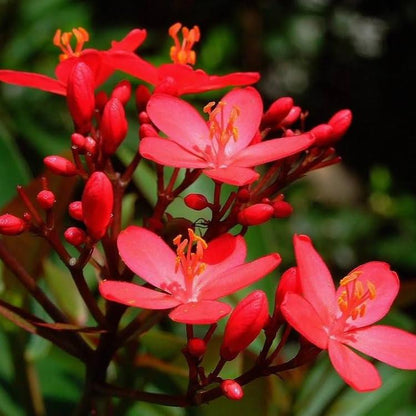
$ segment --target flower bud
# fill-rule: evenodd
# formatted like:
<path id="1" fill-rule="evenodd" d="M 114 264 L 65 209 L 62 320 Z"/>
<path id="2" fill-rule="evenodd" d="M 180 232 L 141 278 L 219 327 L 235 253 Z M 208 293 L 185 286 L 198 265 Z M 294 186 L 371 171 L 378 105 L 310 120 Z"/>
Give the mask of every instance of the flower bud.
<path id="1" fill-rule="evenodd" d="M 153 125 L 146 123 L 142 124 L 141 124 L 139 131 L 139 134 L 140 138 L 149 137 L 158 137 L 158 134 Z"/>
<path id="2" fill-rule="evenodd" d="M 287 127 L 291 125 L 297 121 L 301 113 L 301 107 L 297 106 L 294 106 L 289 112 L 287 116 L 280 122 L 280 125 L 283 127 Z"/>
<path id="3" fill-rule="evenodd" d="M 139 113 L 138 118 L 140 123 L 143 124 L 151 124 L 152 122 L 146 111 L 143 111 Z"/>
<path id="4" fill-rule="evenodd" d="M 187 347 L 190 354 L 195 357 L 201 357 L 206 351 L 206 347 L 207 349 L 206 343 L 203 339 L 199 338 L 191 338 L 188 342 L 188 343 Z"/>
<path id="5" fill-rule="evenodd" d="M 248 202 L 250 199 L 250 191 L 246 188 L 241 188 L 237 193 L 237 199 L 241 202 Z"/>
<path id="6" fill-rule="evenodd" d="M 265 325 L 268 319 L 268 305 L 267 298 L 264 292 L 260 290 L 256 290 L 243 299 L 234 309 L 229 318 L 225 328 L 223 341 L 220 350 L 220 354 L 223 359 L 228 361 L 234 359 L 242 350 L 246 349 L 259 334 Z"/>
<path id="7" fill-rule="evenodd" d="M 52 155 L 44 158 L 44 165 L 48 168 L 54 173 L 58 175 L 65 176 L 73 176 L 77 174 L 77 168 L 72 162 L 65 158 L 60 156 Z"/>
<path id="8" fill-rule="evenodd" d="M 243 210 L 238 213 L 238 220 L 240 224 L 247 226 L 258 225 L 266 222 L 272 217 L 274 213 L 274 209 L 271 205 L 262 203 L 258 203 L 243 209 Z"/>
<path id="9" fill-rule="evenodd" d="M 25 231 L 26 227 L 26 222 L 20 218 L 10 214 L 5 214 L 0 216 L 0 234 L 7 235 L 17 235 Z"/>
<path id="10" fill-rule="evenodd" d="M 339 111 L 332 116 L 328 123 L 330 125 L 333 127 L 333 133 L 332 138 L 334 141 L 340 139 L 346 132 L 350 126 L 352 121 L 352 113 L 349 109 L 345 109 Z"/>
<path id="11" fill-rule="evenodd" d="M 293 208 L 290 203 L 287 202 L 282 200 L 281 200 L 274 202 L 272 206 L 274 210 L 274 217 L 279 218 L 285 218 L 289 217 L 292 213 L 293 212 Z"/>
<path id="12" fill-rule="evenodd" d="M 82 197 L 82 205 L 83 219 L 89 235 L 95 240 L 101 239 L 104 235 L 111 220 L 113 205 L 113 190 L 112 185 L 105 173 L 97 171 L 92 174 L 88 180 L 84 189 Z"/>
<path id="13" fill-rule="evenodd" d="M 149 88 L 144 85 L 139 85 L 136 90 L 135 95 L 137 112 L 140 114 L 141 112 L 146 110 L 147 103 L 149 100 L 151 96 L 151 92 L 150 92 Z"/>
<path id="14" fill-rule="evenodd" d="M 111 98 L 105 106 L 99 127 L 102 139 L 103 150 L 105 154 L 109 155 L 113 154 L 124 139 L 127 133 L 128 125 L 124 108 L 121 102 L 118 98 Z"/>
<path id="15" fill-rule="evenodd" d="M 99 91 L 95 96 L 95 106 L 101 113 L 103 109 L 104 109 L 105 105 L 109 99 L 106 92 L 104 91 Z"/>
<path id="16" fill-rule="evenodd" d="M 43 209 L 48 210 L 52 208 L 56 201 L 56 199 L 54 193 L 48 190 L 41 190 L 37 195 L 37 200 L 39 204 Z"/>
<path id="17" fill-rule="evenodd" d="M 123 80 L 116 85 L 111 95 L 111 98 L 118 98 L 120 102 L 124 105 L 126 105 L 130 98 L 131 94 L 131 90 L 132 88 L 130 82 L 126 80 Z"/>
<path id="18" fill-rule="evenodd" d="M 190 208 L 196 210 L 201 210 L 206 208 L 209 204 L 209 203 L 204 195 L 200 194 L 188 194 L 184 199 L 185 204 Z"/>
<path id="19" fill-rule="evenodd" d="M 244 394 L 243 390 L 240 384 L 233 380 L 227 379 L 222 382 L 220 387 L 224 395 L 229 399 L 234 400 L 241 400 Z"/>
<path id="20" fill-rule="evenodd" d="M 262 128 L 268 127 L 272 127 L 276 126 L 288 115 L 294 104 L 292 97 L 281 97 L 272 103 L 269 108 L 263 116 L 261 124 Z"/>
<path id="21" fill-rule="evenodd" d="M 68 207 L 68 211 L 70 216 L 75 219 L 81 221 L 83 220 L 82 203 L 81 201 L 73 201 L 75 202 L 71 202 Z"/>
<path id="22" fill-rule="evenodd" d="M 86 137 L 85 148 L 86 152 L 92 155 L 95 154 L 96 148 L 97 143 L 96 142 L 92 137 L 88 136 Z"/>
<path id="23" fill-rule="evenodd" d="M 310 130 L 310 134 L 311 134 L 315 137 L 315 141 L 314 144 L 318 146 L 329 145 L 333 140 L 333 138 L 334 130 L 332 126 L 328 124 L 321 124 L 317 126 Z"/>
<path id="24" fill-rule="evenodd" d="M 67 95 L 67 103 L 77 131 L 82 134 L 88 133 L 91 128 L 91 122 L 94 112 L 95 107 L 94 84 L 94 76 L 89 66 L 81 61 L 75 64 L 68 78 Z"/>
<path id="25" fill-rule="evenodd" d="M 81 151 L 84 151 L 85 148 L 86 138 L 82 135 L 78 133 L 73 133 L 71 136 L 72 147 L 73 146 L 77 148 Z"/>
<path id="26" fill-rule="evenodd" d="M 296 293 L 301 294 L 301 290 L 300 281 L 297 275 L 297 267 L 291 267 L 283 273 L 279 282 L 278 286 L 276 290 L 275 298 L 276 306 L 280 306 L 284 299 L 286 293 Z"/>
<path id="27" fill-rule="evenodd" d="M 67 242 L 76 247 L 84 243 L 86 239 L 86 235 L 85 231 L 77 227 L 69 227 L 64 233 L 64 237 Z"/>

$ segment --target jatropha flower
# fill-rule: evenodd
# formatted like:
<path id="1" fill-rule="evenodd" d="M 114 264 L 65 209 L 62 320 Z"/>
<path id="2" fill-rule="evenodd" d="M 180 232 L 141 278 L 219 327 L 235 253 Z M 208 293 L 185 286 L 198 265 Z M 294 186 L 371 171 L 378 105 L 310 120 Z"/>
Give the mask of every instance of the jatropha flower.
<path id="1" fill-rule="evenodd" d="M 72 71 L 74 65 L 79 62 L 83 62 L 87 64 L 93 73 L 96 88 L 108 79 L 115 69 L 106 63 L 106 56 L 111 54 L 116 51 L 130 51 L 132 52 L 142 44 L 146 36 L 146 31 L 141 29 L 135 29 L 130 32 L 120 41 L 113 41 L 111 48 L 107 51 L 100 51 L 93 49 L 83 49 L 84 44 L 89 40 L 89 34 L 84 28 L 80 27 L 72 29 L 72 32 L 62 32 L 59 28 L 56 32 L 53 41 L 54 45 L 61 49 L 60 62 L 55 69 L 56 79 L 42 74 L 10 70 L 0 70 L 0 81 L 21 86 L 34 88 L 61 95 L 66 95 L 68 79 Z M 71 46 L 71 40 L 73 35 L 76 40 L 75 48 Z"/>
<path id="2" fill-rule="evenodd" d="M 244 89 L 235 89 L 225 95 L 213 110 L 214 103 L 209 103 L 203 110 L 209 114 L 208 124 L 193 106 L 179 98 L 165 94 L 154 94 L 150 99 L 147 106 L 147 112 L 151 120 L 169 138 L 153 137 L 145 137 L 140 144 L 140 152 L 142 156 L 163 165 L 185 168 L 200 168 L 208 176 L 217 181 L 242 186 L 254 181 L 260 176 L 252 167 L 286 157 L 302 151 L 312 145 L 314 138 L 308 134 L 269 140 L 254 144 L 250 144 L 258 130 L 263 112 L 263 104 L 259 93 L 252 86 Z"/>
<path id="3" fill-rule="evenodd" d="M 277 267 L 281 260 L 277 253 L 268 255 L 248 263 L 244 263 L 246 255 L 246 245 L 243 237 L 225 234 L 213 240 L 208 244 L 190 229 L 188 230 L 189 238 L 183 240 L 181 235 L 175 237 L 176 253 L 158 236 L 147 229 L 135 226 L 130 226 L 119 234 L 118 247 L 121 258 L 129 268 L 146 281 L 162 291 L 150 289 L 134 283 L 107 280 L 100 283 L 100 292 L 104 298 L 130 306 L 159 310 L 175 308 L 168 314 L 172 320 L 188 324 L 213 324 L 230 312 L 231 308 L 228 304 L 216 300 L 238 291 L 263 277 Z"/>
<path id="4" fill-rule="evenodd" d="M 336 291 L 329 271 L 307 236 L 295 236 L 294 243 L 302 295 L 294 293 L 287 293 L 281 306 L 281 310 L 289 324 L 312 343 L 322 349 L 327 349 L 333 366 L 346 383 L 358 391 L 370 391 L 381 387 L 381 378 L 375 366 L 354 352 L 352 348 L 392 366 L 402 369 L 416 369 L 416 336 L 400 329 L 383 325 L 371 325 L 387 314 L 399 290 L 399 282 L 397 274 L 391 270 L 386 263 L 374 261 L 359 266 L 341 280 L 340 286 Z"/>

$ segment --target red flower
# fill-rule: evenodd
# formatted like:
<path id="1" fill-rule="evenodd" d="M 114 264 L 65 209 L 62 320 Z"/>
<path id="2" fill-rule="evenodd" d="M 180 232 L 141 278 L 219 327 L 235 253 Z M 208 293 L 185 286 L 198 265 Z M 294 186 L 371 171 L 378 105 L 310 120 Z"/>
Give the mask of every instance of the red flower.
<path id="1" fill-rule="evenodd" d="M 273 270 L 280 262 L 280 257 L 277 253 L 265 256 L 249 263 L 244 263 L 246 255 L 246 244 L 241 236 L 235 237 L 227 233 L 207 244 L 204 240 L 189 229 L 189 239 L 182 240 L 180 235 L 173 240 L 177 248 L 176 253 L 157 235 L 141 227 L 130 226 L 119 235 L 118 246 L 121 257 L 128 267 L 143 279 L 161 291 L 154 290 L 132 283 L 117 281 L 103 281 L 100 285 L 100 292 L 106 299 L 127 305 L 148 309 L 167 309 L 174 308 L 169 315 L 172 320 L 189 324 L 213 324 L 230 312 L 231 308 L 228 304 L 215 300 L 235 292 L 255 282 Z M 195 244 L 195 251 L 191 250 Z"/>
<path id="2" fill-rule="evenodd" d="M 106 63 L 106 56 L 118 51 L 133 51 L 139 47 L 143 42 L 146 36 L 146 31 L 141 29 L 135 29 L 130 32 L 119 42 L 113 41 L 111 47 L 108 51 L 104 52 L 93 49 L 82 49 L 85 42 L 89 40 L 88 32 L 84 29 L 80 27 L 73 29 L 72 33 L 57 31 L 54 37 L 54 44 L 60 48 L 63 52 L 60 56 L 60 62 L 55 69 L 56 79 L 42 74 L 10 70 L 0 70 L 0 81 L 21 86 L 34 88 L 61 95 L 66 95 L 68 79 L 74 65 L 80 61 L 85 63 L 89 66 L 93 73 L 96 87 L 102 84 L 115 70 Z M 73 49 L 70 42 L 73 34 L 76 39 L 76 45 Z"/>
<path id="3" fill-rule="evenodd" d="M 307 236 L 294 236 L 295 252 L 298 265 L 298 275 L 302 290 L 302 296 L 295 293 L 287 293 L 280 308 L 289 324 L 307 339 L 321 349 L 327 349 L 333 366 L 348 385 L 361 392 L 377 389 L 381 386 L 380 376 L 374 365 L 355 353 L 349 347 L 368 355 L 392 366 L 403 369 L 416 369 L 416 336 L 400 329 L 383 325 L 370 325 L 386 316 L 399 290 L 399 282 L 397 274 L 391 270 L 385 262 L 369 262 L 358 267 L 340 281 L 340 287 L 336 291 L 329 271 Z"/>
<path id="4" fill-rule="evenodd" d="M 147 106 L 147 113 L 154 124 L 168 136 L 168 140 L 158 137 L 145 137 L 140 144 L 140 152 L 142 156 L 163 165 L 186 168 L 200 168 L 208 176 L 218 181 L 241 186 L 255 181 L 260 175 L 251 167 L 292 155 L 305 149 L 312 144 L 313 139 L 309 134 L 269 140 L 254 144 L 250 144 L 258 129 L 262 116 L 263 106 L 260 94 L 253 88 L 249 87 L 244 89 L 236 89 L 226 94 L 213 111 L 213 103 L 208 104 L 204 109 L 209 115 L 208 125 L 194 107 L 179 98 L 164 94 L 155 94 L 151 97 Z"/>

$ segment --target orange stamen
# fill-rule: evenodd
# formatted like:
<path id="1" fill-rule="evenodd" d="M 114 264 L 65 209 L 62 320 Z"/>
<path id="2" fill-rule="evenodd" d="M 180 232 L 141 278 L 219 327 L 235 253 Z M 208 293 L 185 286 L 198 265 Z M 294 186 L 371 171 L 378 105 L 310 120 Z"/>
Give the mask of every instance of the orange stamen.
<path id="1" fill-rule="evenodd" d="M 181 23 L 174 23 L 169 29 L 169 34 L 173 39 L 175 44 L 170 49 L 170 57 L 174 63 L 185 64 L 189 64 L 194 65 L 196 61 L 196 53 L 192 49 L 195 43 L 199 41 L 200 37 L 200 32 L 198 26 L 194 26 L 191 30 L 184 26 L 183 28 Z M 181 28 L 182 28 L 182 42 L 179 41 L 178 34 Z"/>
<path id="2" fill-rule="evenodd" d="M 61 49 L 63 53 L 59 55 L 60 62 L 71 57 L 78 57 L 81 52 L 85 42 L 89 41 L 89 34 L 83 27 L 73 28 L 72 32 L 62 32 L 59 28 L 55 33 L 53 40 L 53 44 Z M 71 44 L 71 40 L 73 35 L 75 36 L 76 40 L 75 48 L 72 48 Z"/>

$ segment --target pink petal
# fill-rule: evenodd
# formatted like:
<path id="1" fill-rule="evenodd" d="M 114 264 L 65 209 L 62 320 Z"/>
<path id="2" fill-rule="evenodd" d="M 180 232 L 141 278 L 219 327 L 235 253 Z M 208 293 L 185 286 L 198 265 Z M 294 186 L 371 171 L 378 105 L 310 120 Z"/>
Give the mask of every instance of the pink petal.
<path id="1" fill-rule="evenodd" d="M 233 89 L 220 100 L 226 104 L 223 109 L 223 114 L 218 114 L 217 118 L 219 123 L 221 124 L 221 118 L 227 122 L 234 107 L 238 109 L 240 113 L 234 124 L 238 131 L 238 139 L 235 141 L 230 139 L 225 148 L 225 153 L 230 157 L 248 146 L 257 131 L 259 127 L 263 111 L 263 103 L 260 95 L 252 86 L 244 89 Z"/>
<path id="2" fill-rule="evenodd" d="M 136 274 L 154 286 L 171 293 L 172 290 L 176 290 L 184 287 L 184 278 L 180 268 L 176 274 L 175 271 L 176 255 L 173 251 L 159 236 L 148 230 L 137 226 L 130 226 L 121 232 L 118 238 L 117 243 L 120 255 L 125 264 Z"/>
<path id="3" fill-rule="evenodd" d="M 229 167 L 213 169 L 204 169 L 204 174 L 212 179 L 220 182 L 238 186 L 243 186 L 251 183 L 258 179 L 259 174 L 250 168 L 233 166 L 229 166 Z"/>
<path id="4" fill-rule="evenodd" d="M 362 283 L 364 289 L 367 289 L 367 282 L 371 282 L 375 287 L 376 294 L 375 299 L 366 301 L 367 303 L 365 315 L 354 320 L 348 318 L 347 323 L 354 327 L 363 327 L 378 321 L 384 317 L 390 309 L 394 300 L 398 294 L 399 288 L 399 280 L 397 274 L 390 270 L 388 263 L 373 261 L 359 266 L 353 270 L 350 274 L 357 272 L 361 273 L 356 280 Z M 340 286 L 337 292 L 337 298 L 345 288 L 345 287 Z M 353 282 L 347 285 L 352 288 Z"/>
<path id="5" fill-rule="evenodd" d="M 207 168 L 207 162 L 195 154 L 182 147 L 173 141 L 157 137 L 146 137 L 141 140 L 139 150 L 141 155 L 145 158 L 165 166 L 169 166 L 185 168 Z"/>
<path id="6" fill-rule="evenodd" d="M 272 271 L 280 264 L 281 260 L 280 256 L 276 253 L 274 253 L 251 262 L 240 265 L 224 271 L 218 274 L 204 273 L 198 282 L 198 288 L 194 288 L 199 299 L 217 299 L 235 292 L 257 281 Z"/>
<path id="7" fill-rule="evenodd" d="M 328 345 L 328 332 L 323 322 L 310 303 L 296 293 L 287 293 L 280 307 L 283 314 L 288 323 L 298 332 L 312 343 L 322 349 L 326 349 Z"/>
<path id="8" fill-rule="evenodd" d="M 350 331 L 344 334 L 343 341 L 346 344 L 378 360 L 395 367 L 402 369 L 416 370 L 416 336 L 410 333 L 400 329 L 392 327 L 379 325 L 380 326 L 371 326 Z"/>
<path id="9" fill-rule="evenodd" d="M 308 134 L 302 134 L 302 135 L 269 140 L 252 145 L 247 147 L 233 157 L 231 162 L 233 166 L 247 166 L 245 167 L 256 166 L 265 163 L 281 159 L 290 156 L 308 148 L 313 144 L 314 138 Z"/>
<path id="10" fill-rule="evenodd" d="M 34 88 L 53 93 L 61 95 L 66 95 L 66 86 L 57 80 L 41 74 L 8 70 L 0 70 L 0 81 L 7 83 L 24 87 Z"/>
<path id="11" fill-rule="evenodd" d="M 298 268 L 298 273 L 303 295 L 315 309 L 322 321 L 328 325 L 332 322 L 338 309 L 336 301 L 334 283 L 330 273 L 326 265 L 313 246 L 309 237 L 304 235 L 296 235 L 294 238 L 294 244 L 295 252 Z"/>
<path id="12" fill-rule="evenodd" d="M 203 152 L 207 146 L 211 146 L 211 140 L 209 137 L 209 130 L 206 122 L 201 116 L 195 108 L 185 101 L 171 95 L 156 93 L 150 99 L 147 106 L 147 113 L 154 124 L 171 139 L 186 149 L 192 152 Z"/>
<path id="13" fill-rule="evenodd" d="M 372 364 L 358 355 L 347 347 L 337 341 L 329 339 L 328 347 L 329 357 L 335 369 L 346 383 L 359 392 L 365 392 L 377 389 L 381 386 L 382 382 L 378 371 L 373 364 Z"/>
<path id="14" fill-rule="evenodd" d="M 135 307 L 158 310 L 161 309 L 169 309 L 178 305 L 181 303 L 171 295 L 155 291 L 133 283 L 107 280 L 100 283 L 99 288 L 100 293 L 105 299 L 116 302 Z"/>
<path id="15" fill-rule="evenodd" d="M 227 304 L 221 302 L 205 300 L 203 301 L 186 303 L 175 308 L 168 316 L 174 321 L 189 324 L 211 324 L 215 323 L 230 312 L 232 308 Z"/>

